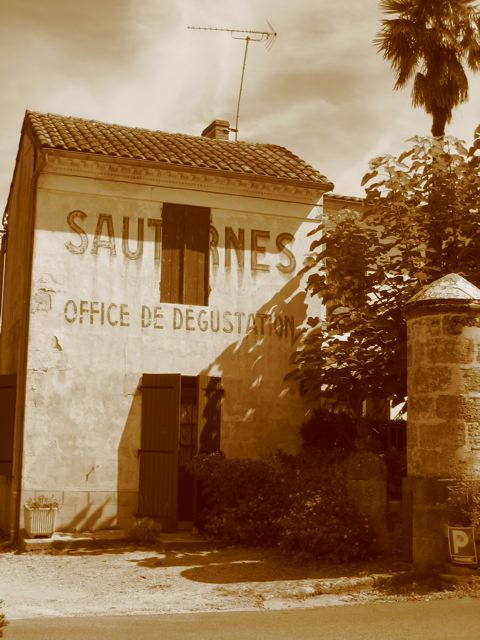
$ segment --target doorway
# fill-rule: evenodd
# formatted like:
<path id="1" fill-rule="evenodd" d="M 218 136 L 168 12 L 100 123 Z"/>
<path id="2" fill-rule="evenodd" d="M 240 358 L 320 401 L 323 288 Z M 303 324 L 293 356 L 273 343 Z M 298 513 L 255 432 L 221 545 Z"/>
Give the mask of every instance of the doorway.
<path id="1" fill-rule="evenodd" d="M 191 462 L 196 453 L 209 453 L 220 450 L 220 438 L 222 387 L 220 378 L 201 376 L 182 376 L 178 374 L 144 374 L 142 378 L 142 409 L 141 448 L 139 452 L 139 489 L 138 516 L 160 519 L 164 531 L 174 531 L 180 528 L 191 528 L 195 522 L 196 504 L 196 489 L 194 476 L 191 467 Z"/>

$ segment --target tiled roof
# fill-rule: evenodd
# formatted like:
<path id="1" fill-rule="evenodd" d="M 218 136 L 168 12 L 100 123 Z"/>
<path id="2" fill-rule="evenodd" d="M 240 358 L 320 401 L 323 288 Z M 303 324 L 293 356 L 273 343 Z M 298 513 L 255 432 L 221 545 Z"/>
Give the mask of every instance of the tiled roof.
<path id="1" fill-rule="evenodd" d="M 326 177 L 284 147 L 270 144 L 257 144 L 213 139 L 205 137 L 170 133 L 103 123 L 98 121 L 26 111 L 25 121 L 29 124 L 38 144 L 44 149 L 54 149 L 157 163 L 162 165 L 216 171 L 220 174 L 234 174 L 240 177 L 256 177 L 271 181 L 291 181 L 313 187 L 333 187 Z"/>
<path id="2" fill-rule="evenodd" d="M 352 202 L 358 202 L 362 203 L 364 202 L 364 198 L 359 197 L 355 196 L 347 196 L 339 194 L 331 193 L 326 193 L 323 198 L 329 198 L 333 200 L 345 201 Z"/>

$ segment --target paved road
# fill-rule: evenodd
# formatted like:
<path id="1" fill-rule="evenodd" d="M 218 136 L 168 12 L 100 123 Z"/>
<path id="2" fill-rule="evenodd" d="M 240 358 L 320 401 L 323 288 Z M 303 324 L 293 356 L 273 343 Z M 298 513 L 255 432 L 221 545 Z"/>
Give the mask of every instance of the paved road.
<path id="1" fill-rule="evenodd" d="M 299 610 L 280 611 L 230 612 L 153 616 L 61 618 L 38 618 L 34 620 L 11 620 L 3 639 L 43 640 L 214 640 L 391 640 L 480 640 L 480 600 L 468 599 L 423 602 L 383 603 Z"/>

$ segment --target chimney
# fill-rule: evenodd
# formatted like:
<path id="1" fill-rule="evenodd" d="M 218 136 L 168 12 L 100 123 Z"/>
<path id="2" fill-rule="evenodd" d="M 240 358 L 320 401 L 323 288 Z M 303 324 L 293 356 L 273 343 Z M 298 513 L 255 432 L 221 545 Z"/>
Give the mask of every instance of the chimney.
<path id="1" fill-rule="evenodd" d="M 228 140 L 229 138 L 230 125 L 228 121 L 224 120 L 217 120 L 219 119 L 213 121 L 203 130 L 201 135 L 204 137 L 210 138 L 218 140 Z"/>

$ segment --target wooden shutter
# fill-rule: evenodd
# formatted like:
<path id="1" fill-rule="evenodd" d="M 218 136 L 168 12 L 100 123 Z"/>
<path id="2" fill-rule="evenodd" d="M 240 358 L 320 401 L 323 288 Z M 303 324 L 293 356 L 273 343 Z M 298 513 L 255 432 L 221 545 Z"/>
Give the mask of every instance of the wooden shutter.
<path id="1" fill-rule="evenodd" d="M 212 453 L 220 450 L 221 416 L 221 403 L 223 395 L 223 388 L 221 384 L 221 378 L 217 377 L 201 376 L 198 377 L 198 453 Z"/>
<path id="2" fill-rule="evenodd" d="M 177 374 L 144 374 L 142 381 L 142 425 L 140 458 L 139 497 L 138 515 L 159 518 L 165 531 L 175 531 L 177 524 L 178 458 L 181 376 Z"/>
<path id="3" fill-rule="evenodd" d="M 186 207 L 185 214 L 185 234 L 183 284 L 184 294 L 183 304 L 200 305 L 208 305 L 209 281 L 209 255 L 210 209 L 201 207 Z"/>
<path id="4" fill-rule="evenodd" d="M 2 314 L 3 303 L 2 305 L 3 299 L 3 292 L 4 274 L 6 255 L 6 236 L 4 232 L 0 237 L 0 318 Z"/>
<path id="5" fill-rule="evenodd" d="M 162 216 L 162 248 L 161 265 L 160 298 L 162 302 L 179 303 L 183 302 L 183 260 L 184 206 L 180 205 L 165 203 L 163 207 Z"/>
<path id="6" fill-rule="evenodd" d="M 0 475 L 12 476 L 13 447 L 15 414 L 16 380 L 16 375 L 0 375 Z"/>

